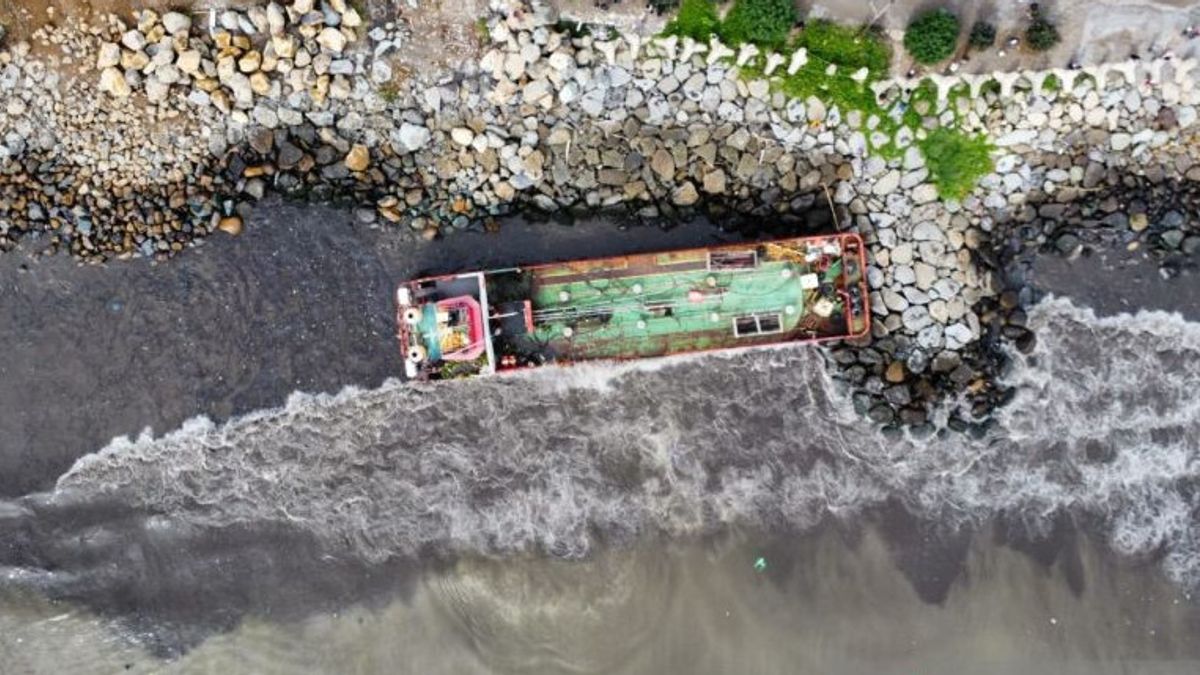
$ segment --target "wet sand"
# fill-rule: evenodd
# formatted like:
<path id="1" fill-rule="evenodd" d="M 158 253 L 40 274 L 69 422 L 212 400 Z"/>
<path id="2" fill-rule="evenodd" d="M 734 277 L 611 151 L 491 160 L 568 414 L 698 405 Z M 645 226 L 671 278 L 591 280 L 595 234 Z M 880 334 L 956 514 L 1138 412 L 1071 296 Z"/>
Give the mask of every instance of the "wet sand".
<path id="1" fill-rule="evenodd" d="M 335 392 L 348 385 L 372 387 L 403 372 L 396 345 L 392 294 L 397 281 L 419 275 L 709 243 L 721 237 L 719 230 L 704 222 L 665 230 L 646 226 L 623 232 L 612 220 L 600 219 L 572 226 L 508 222 L 499 234 L 460 234 L 430 243 L 358 225 L 347 211 L 276 203 L 260 209 L 240 238 L 219 237 L 160 266 L 142 260 L 110 263 L 106 267 L 80 266 L 66 256 L 31 259 L 20 251 L 0 258 L 0 382 L 0 497 L 11 497 L 46 488 L 78 457 L 104 446 L 112 437 L 139 433 L 148 427 L 162 433 L 199 414 L 218 420 L 281 404 L 291 392 Z"/>
<path id="2" fill-rule="evenodd" d="M 1143 251 L 1128 251 L 1122 248 L 1095 251 L 1091 255 L 1068 258 L 1051 255 L 1040 256 L 1036 259 L 1030 281 L 1039 292 L 1069 297 L 1105 316 L 1142 310 L 1157 310 L 1177 313 L 1191 321 L 1200 320 L 1200 292 L 1196 291 L 1197 271 L 1185 267 L 1177 277 L 1167 280 L 1160 275 L 1159 265 Z"/>

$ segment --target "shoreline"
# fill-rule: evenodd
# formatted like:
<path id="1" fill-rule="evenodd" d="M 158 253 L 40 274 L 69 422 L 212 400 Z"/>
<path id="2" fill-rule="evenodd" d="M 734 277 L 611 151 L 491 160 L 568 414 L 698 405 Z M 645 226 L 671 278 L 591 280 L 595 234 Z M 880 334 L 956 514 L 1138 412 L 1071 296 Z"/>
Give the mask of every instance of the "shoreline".
<path id="1" fill-rule="evenodd" d="M 665 230 L 654 227 L 625 228 L 600 218 L 570 226 L 509 221 L 498 234 L 462 233 L 434 244 L 397 239 L 390 232 L 358 223 L 350 210 L 273 201 L 258 210 L 241 239 L 216 239 L 165 265 L 145 261 L 113 262 L 108 269 L 78 263 L 62 256 L 29 259 L 20 254 L 0 257 L 0 339 L 10 346 L 10 358 L 0 365 L 0 374 L 11 385 L 0 391 L 0 433 L 6 440 L 0 462 L 0 495 L 12 497 L 46 487 L 77 458 L 107 444 L 114 436 L 135 435 L 148 426 L 163 434 L 198 414 L 220 421 L 258 409 L 280 405 L 295 391 L 334 393 L 347 386 L 374 388 L 389 377 L 403 377 L 391 300 L 396 282 L 419 275 L 586 256 L 715 243 L 731 236 L 701 221 Z M 321 269 L 339 269 L 336 275 L 312 274 Z"/>
<path id="2" fill-rule="evenodd" d="M 0 134 L 0 249 L 0 381 L 0 566 L 13 586 L 95 609 L 163 657 L 200 658 L 265 626 L 369 624 L 428 600 L 428 584 L 451 584 L 439 617 L 494 618 L 506 601 L 559 628 L 542 572 L 571 568 L 560 589 L 569 609 L 580 570 L 616 571 L 611 586 L 689 559 L 677 578 L 699 582 L 694 617 L 724 617 L 745 596 L 739 617 L 784 614 L 780 599 L 799 585 L 829 603 L 812 631 L 847 602 L 846 627 L 882 606 L 928 621 L 905 636 L 934 646 L 956 634 L 994 655 L 945 616 L 971 623 L 1005 605 L 1013 643 L 1076 656 L 1200 658 L 1192 636 L 1200 611 L 1194 598 L 1162 575 L 1194 576 L 1194 475 L 1186 395 L 1192 346 L 1155 359 L 1086 360 L 1102 343 L 1031 327 L 1045 294 L 1073 298 L 1102 315 L 1156 308 L 1200 321 L 1200 294 L 1191 290 L 1200 244 L 1200 89 L 1180 61 L 1120 67 L 1099 87 L 1082 79 L 1047 88 L 1044 73 L 1002 74 L 968 94 L 873 80 L 912 116 L 784 95 L 786 63 L 744 47 L 566 30 L 545 7 L 509 2 L 478 30 L 484 48 L 451 77 L 404 83 L 385 58 L 403 31 L 348 7 L 314 16 L 293 6 L 220 14 L 216 36 L 157 13 L 81 29 L 69 18 L 43 33 L 72 61 L 47 69 L 47 45 L 9 45 L 1 58 Z M 604 368 L 552 383 L 480 382 L 470 393 L 392 386 L 401 373 L 391 300 L 396 281 L 425 274 L 709 244 L 772 233 L 812 234 L 836 220 L 869 241 L 876 334 L 859 343 L 630 377 L 628 390 L 611 391 Z M 924 141 L 942 129 L 954 140 L 989 132 L 995 165 L 967 195 L 947 196 Z M 856 563 L 887 582 L 826 596 L 816 592 Z M 1135 628 L 1107 623 L 1116 646 L 1081 641 L 1105 606 Z M 1175 377 L 1147 395 L 1128 371 L 1157 364 Z M 49 103 L 57 86 L 93 100 L 73 118 Z M 1134 403 L 1182 422 L 1123 421 Z M 1109 326 L 1116 356 L 1138 352 L 1137 343 Z M 887 625 L 878 631 L 884 648 L 912 652 Z M 1164 636 L 1146 635 L 1139 620 L 1162 613 Z M 652 562 L 604 564 L 645 547 Z M 991 598 L 981 607 L 962 599 L 981 587 Z M 849 550 L 823 558 L 817 539 Z M 767 628 L 746 622 L 747 644 Z M 1086 387 L 1093 372 L 1114 390 Z"/>
<path id="3" fill-rule="evenodd" d="M 873 335 L 831 348 L 838 377 L 853 387 L 856 411 L 889 433 L 928 436 L 945 427 L 979 437 L 1013 394 L 997 381 L 1010 359 L 1009 345 L 1026 354 L 1037 342 L 1024 320 L 1031 300 L 1019 252 L 1053 248 L 1070 257 L 1106 235 L 1161 251 L 1164 265 L 1180 266 L 1176 250 L 1200 250 L 1200 233 L 1184 211 L 1164 211 L 1157 203 L 1200 178 L 1195 62 L 1181 60 L 1115 64 L 1069 76 L 1059 70 L 960 77 L 965 90 L 937 77 L 920 85 L 872 76 L 855 85 L 879 94 L 889 108 L 852 109 L 814 97 L 789 97 L 786 71 L 804 67 L 804 48 L 785 59 L 749 46 L 562 28 L 554 6 L 516 3 L 488 15 L 479 58 L 460 67 L 458 78 L 394 89 L 386 56 L 389 32 L 348 6 L 314 24 L 304 1 L 219 15 L 215 32 L 200 30 L 187 16 L 140 12 L 134 28 L 111 17 L 90 28 L 71 19 L 38 35 L 66 42 L 79 70 L 61 85 L 116 107 L 112 118 L 130 123 L 137 143 L 142 113 L 204 129 L 207 147 L 177 153 L 151 137 L 150 181 L 124 185 L 115 203 L 88 185 L 61 193 L 63 205 L 36 194 L 40 173 L 21 173 L 42 152 L 63 154 L 39 136 L 16 146 L 7 134 L 0 216 L 10 247 L 18 234 L 44 255 L 65 248 L 89 261 L 146 256 L 162 262 L 208 237 L 242 237 L 259 200 L 291 195 L 291 209 L 332 199 L 346 206 L 360 226 L 388 230 L 393 252 L 435 238 L 453 249 L 459 232 L 489 233 L 514 213 L 549 218 L 621 213 L 630 221 L 666 227 L 707 218 L 742 236 L 817 234 L 834 224 L 862 235 L 869 246 Z M 925 142 L 959 142 L 978 131 L 990 134 L 995 164 L 970 194 L 947 196 Z M 31 88 L 0 112 L 0 130 L 39 119 L 38 88 L 53 90 L 61 80 L 21 42 L 0 56 L 8 88 L 19 82 Z M 133 167 L 114 160 L 92 181 L 119 180 Z M 196 176 L 174 189 L 178 166 L 163 174 L 169 160 Z M 44 120 L 51 128 L 79 121 L 52 115 Z M 95 36 L 76 43 L 66 38 L 83 30 Z M 370 66 L 362 57 L 376 43 Z M 578 258 L 599 254 L 584 246 Z"/>

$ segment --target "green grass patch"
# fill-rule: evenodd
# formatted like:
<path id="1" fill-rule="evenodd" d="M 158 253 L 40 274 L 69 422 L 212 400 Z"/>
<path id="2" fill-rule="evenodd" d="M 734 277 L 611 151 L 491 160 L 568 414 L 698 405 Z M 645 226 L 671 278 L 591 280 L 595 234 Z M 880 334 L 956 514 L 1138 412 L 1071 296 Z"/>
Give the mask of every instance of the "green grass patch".
<path id="1" fill-rule="evenodd" d="M 389 105 L 394 104 L 399 98 L 399 90 L 395 85 L 390 82 L 380 86 L 379 93 L 382 100 Z"/>
<path id="2" fill-rule="evenodd" d="M 1051 74 L 1043 79 L 1041 88 L 1045 91 L 1052 92 L 1057 92 L 1062 90 L 1063 84 L 1056 74 Z"/>
<path id="3" fill-rule="evenodd" d="M 993 170 L 994 164 L 991 155 L 993 148 L 984 135 L 971 136 L 955 129 L 942 127 L 931 131 L 925 139 L 917 143 L 924 156 L 930 177 L 943 198 L 961 199 L 975 187 L 979 179 Z"/>
<path id="4" fill-rule="evenodd" d="M 807 23 L 795 42 L 794 47 L 807 49 L 810 58 L 838 65 L 840 69 L 848 69 L 852 72 L 864 67 L 870 71 L 870 80 L 886 76 L 891 60 L 891 49 L 880 37 L 867 28 L 856 28 L 839 25 L 827 20 L 818 19 Z"/>
<path id="5" fill-rule="evenodd" d="M 789 97 L 803 100 L 813 96 L 845 115 L 857 112 L 859 128 L 867 137 L 871 153 L 892 160 L 904 154 L 902 135 L 910 134 L 915 145 L 925 158 L 932 182 L 943 198 L 960 199 L 972 190 L 980 178 L 993 170 L 992 147 L 984 135 L 971 136 L 961 131 L 960 115 L 953 101 L 970 93 L 964 88 L 951 92 L 950 114 L 939 114 L 936 86 L 927 80 L 897 101 L 881 104 L 870 84 L 888 75 L 893 50 L 885 38 L 869 28 L 845 26 L 819 19 L 811 21 L 792 40 L 788 40 L 796 20 L 795 9 L 789 0 L 781 4 L 773 0 L 737 0 L 722 21 L 713 0 L 684 0 L 677 15 L 663 33 L 684 36 L 703 41 L 716 34 L 728 45 L 735 46 L 749 42 L 779 53 L 785 62 L 768 77 L 765 72 L 766 54 L 759 54 L 741 69 L 742 78 L 767 79 L 775 90 Z M 804 48 L 809 60 L 793 74 L 785 72 L 795 51 Z M 864 68 L 868 71 L 865 79 L 852 77 Z M 957 35 L 957 21 L 951 38 Z"/>
<path id="6" fill-rule="evenodd" d="M 849 78 L 849 72 L 830 75 L 826 73 L 825 66 L 818 62 L 810 61 L 792 75 L 785 74 L 775 78 L 775 83 L 779 89 L 790 97 L 803 99 L 814 96 L 831 105 L 836 105 L 843 110 L 875 111 L 879 108 L 873 92 L 863 84 Z M 762 76 L 760 71 L 757 76 Z"/>
<path id="7" fill-rule="evenodd" d="M 664 33 L 668 35 L 677 35 L 681 37 L 689 37 L 702 42 L 706 41 L 717 32 L 721 24 L 714 0 L 683 0 L 677 15 L 665 28 Z"/>
<path id="8" fill-rule="evenodd" d="M 783 53 L 789 62 L 792 53 L 801 47 L 807 50 L 808 62 L 795 73 L 789 75 L 783 67 L 775 72 L 775 81 L 780 90 L 789 96 L 803 98 L 814 96 L 831 105 L 836 105 L 843 113 L 853 110 L 882 116 L 884 113 L 868 83 L 886 75 L 891 57 L 890 49 L 878 36 L 867 30 L 838 25 L 828 21 L 817 20 L 808 24 L 792 44 Z M 863 81 L 856 81 L 852 76 L 862 68 L 867 68 L 869 76 Z M 831 65 L 836 66 L 835 72 L 829 74 L 828 69 Z"/>
<path id="9" fill-rule="evenodd" d="M 924 79 L 909 96 L 902 118 L 903 125 L 914 131 L 922 127 L 926 117 L 937 115 L 937 88 L 933 83 Z"/>

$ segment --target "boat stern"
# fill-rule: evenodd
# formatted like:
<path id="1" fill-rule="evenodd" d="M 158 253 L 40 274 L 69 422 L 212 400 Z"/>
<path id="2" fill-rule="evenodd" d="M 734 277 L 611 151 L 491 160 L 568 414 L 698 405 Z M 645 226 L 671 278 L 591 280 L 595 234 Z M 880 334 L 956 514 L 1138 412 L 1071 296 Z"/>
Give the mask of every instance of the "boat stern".
<path id="1" fill-rule="evenodd" d="M 488 301 L 482 273 L 472 273 L 418 279 L 401 283 L 396 290 L 398 339 L 404 361 L 405 375 L 410 379 L 448 379 L 495 372 L 490 334 L 487 327 Z"/>

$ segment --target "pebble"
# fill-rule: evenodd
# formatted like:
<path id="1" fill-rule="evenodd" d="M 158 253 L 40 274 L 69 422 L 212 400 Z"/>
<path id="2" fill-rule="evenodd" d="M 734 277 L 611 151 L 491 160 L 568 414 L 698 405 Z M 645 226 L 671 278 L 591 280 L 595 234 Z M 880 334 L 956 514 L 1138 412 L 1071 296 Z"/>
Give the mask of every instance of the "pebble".
<path id="1" fill-rule="evenodd" d="M 241 217 L 235 215 L 221 218 L 218 222 L 217 229 L 232 236 L 236 236 L 241 234 L 243 230 L 243 221 Z"/>
<path id="2" fill-rule="evenodd" d="M 355 144 L 345 158 L 344 163 L 347 169 L 357 172 L 365 171 L 370 165 L 370 154 L 368 149 L 365 145 L 359 144 Z"/>

